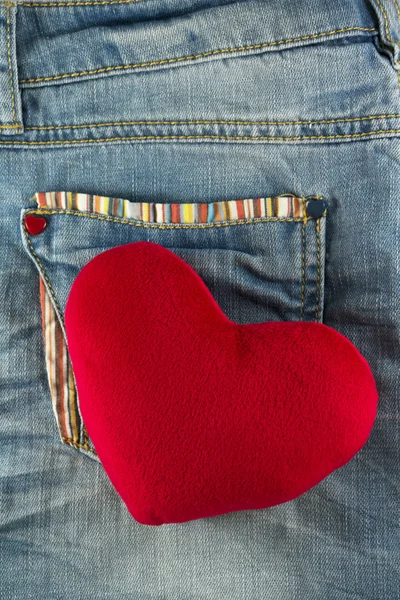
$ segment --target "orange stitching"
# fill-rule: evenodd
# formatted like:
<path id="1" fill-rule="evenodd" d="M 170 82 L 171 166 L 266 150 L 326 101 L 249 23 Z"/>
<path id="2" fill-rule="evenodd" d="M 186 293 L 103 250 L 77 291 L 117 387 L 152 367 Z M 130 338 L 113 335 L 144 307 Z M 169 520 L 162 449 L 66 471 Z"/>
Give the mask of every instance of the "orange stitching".
<path id="1" fill-rule="evenodd" d="M 90 139 L 78 139 L 55 141 L 8 141 L 0 140 L 0 145 L 24 145 L 22 146 L 58 145 L 92 143 L 101 143 L 117 141 L 119 142 L 136 140 L 140 141 L 153 140 L 205 139 L 246 141 L 269 140 L 274 141 L 278 140 L 287 141 L 297 141 L 313 139 L 350 139 L 352 138 L 391 133 L 400 133 L 400 129 L 388 129 L 384 130 L 371 131 L 354 134 L 333 135 L 323 136 L 325 135 L 302 136 L 289 136 L 285 137 L 279 136 L 245 136 L 201 135 L 165 135 L 133 136 Z"/>
<path id="2" fill-rule="evenodd" d="M 301 222 L 305 219 L 302 217 L 295 217 L 291 218 L 287 217 L 255 217 L 233 221 L 218 221 L 206 223 L 197 223 L 193 224 L 181 223 L 168 224 L 150 223 L 106 216 L 102 216 L 98 214 L 87 212 L 87 213 L 78 211 L 63 209 L 33 209 L 25 214 L 68 214 L 74 216 L 83 217 L 113 222 L 137 227 L 163 229 L 194 228 L 205 228 L 222 227 L 249 224 L 268 222 Z M 306 220 L 310 220 L 313 218 L 305 216 Z"/>

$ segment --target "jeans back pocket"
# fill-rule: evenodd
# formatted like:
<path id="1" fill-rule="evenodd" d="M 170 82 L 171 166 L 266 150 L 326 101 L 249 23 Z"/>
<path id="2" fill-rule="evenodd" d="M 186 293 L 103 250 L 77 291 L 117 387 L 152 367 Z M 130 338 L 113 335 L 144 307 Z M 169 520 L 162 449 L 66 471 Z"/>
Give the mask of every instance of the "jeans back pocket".
<path id="1" fill-rule="evenodd" d="M 155 242 L 171 250 L 187 262 L 202 278 L 225 314 L 236 323 L 258 323 L 268 321 L 323 321 L 323 315 L 327 202 L 320 196 L 301 197 L 288 193 L 277 196 L 204 203 L 165 203 L 133 202 L 124 199 L 70 192 L 36 193 L 29 207 L 21 210 L 21 231 L 24 247 L 39 270 L 43 336 L 50 393 L 61 441 L 94 459 L 99 460 L 85 427 L 79 408 L 79 401 L 64 328 L 64 310 L 72 283 L 82 267 L 98 254 L 113 247 L 143 240 Z M 28 217 L 40 224 L 31 228 Z"/>

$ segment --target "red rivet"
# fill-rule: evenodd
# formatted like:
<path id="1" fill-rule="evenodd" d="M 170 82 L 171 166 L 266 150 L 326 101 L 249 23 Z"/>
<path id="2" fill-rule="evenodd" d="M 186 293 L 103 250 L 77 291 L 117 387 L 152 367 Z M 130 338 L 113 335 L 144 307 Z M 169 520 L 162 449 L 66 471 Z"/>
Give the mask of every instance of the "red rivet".
<path id="1" fill-rule="evenodd" d="M 47 226 L 47 222 L 45 218 L 34 215 L 27 215 L 25 218 L 25 226 L 28 232 L 32 235 L 36 235 L 42 232 Z"/>

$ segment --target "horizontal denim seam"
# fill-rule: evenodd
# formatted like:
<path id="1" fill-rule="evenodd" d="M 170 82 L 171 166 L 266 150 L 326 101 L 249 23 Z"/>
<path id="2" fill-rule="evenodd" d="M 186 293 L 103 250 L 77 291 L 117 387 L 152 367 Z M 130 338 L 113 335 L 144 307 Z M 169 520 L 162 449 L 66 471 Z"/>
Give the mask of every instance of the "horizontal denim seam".
<path id="1" fill-rule="evenodd" d="M 296 141 L 316 139 L 343 139 L 358 138 L 367 136 L 391 133 L 400 133 L 400 129 L 389 129 L 352 134 L 334 135 L 279 137 L 281 136 L 234 136 L 212 135 L 171 135 L 159 136 L 155 135 L 151 136 L 137 136 L 102 138 L 65 140 L 55 141 L 12 141 L 0 140 L 0 147 L 4 145 L 35 146 L 39 146 L 48 145 L 52 146 L 65 145 L 72 145 L 88 143 L 101 143 L 112 142 L 158 140 L 169 140 L 192 139 L 206 140 L 210 139 L 221 140 L 250 141 L 265 141 L 269 140 L 274 141 L 278 140 L 285 141 Z"/>
<path id="2" fill-rule="evenodd" d="M 387 120 L 400 117 L 400 112 L 395 114 L 379 115 L 375 115 L 364 117 L 312 120 L 284 121 L 263 121 L 217 120 L 189 120 L 185 121 L 152 120 L 125 121 L 70 125 L 30 126 L 25 127 L 25 131 L 46 131 L 68 129 L 75 129 L 94 128 L 120 126 L 143 125 L 208 125 L 216 124 L 225 125 L 283 125 L 306 124 L 320 124 L 339 123 L 374 120 Z"/>
<path id="3" fill-rule="evenodd" d="M 228 53 L 232 53 L 245 52 L 282 44 L 321 37 L 334 35 L 338 33 L 352 31 L 377 31 L 376 28 L 355 27 L 355 26 L 324 32 L 316 33 L 308 35 L 268 42 L 258 44 L 212 50 L 197 54 L 138 63 L 125 65 L 119 65 L 71 73 L 52 76 L 22 79 L 18 82 L 21 84 L 60 80 L 64 79 L 81 77 L 114 71 L 117 72 L 123 70 L 130 70 L 141 67 L 149 67 L 158 66 L 186 61 L 193 61 L 205 57 Z"/>
<path id="4" fill-rule="evenodd" d="M 62 209 L 31 209 L 24 214 L 36 214 L 40 215 L 63 214 L 107 221 L 139 227 L 145 228 L 166 229 L 198 229 L 220 227 L 250 224 L 254 224 L 262 222 L 303 222 L 315 219 L 309 216 L 305 218 L 301 217 L 269 217 L 265 218 L 261 217 L 254 217 L 247 219 L 242 219 L 234 221 L 221 221 L 209 223 L 199 223 L 191 224 L 181 223 L 169 224 L 149 223 L 141 221 L 137 221 L 121 218 L 102 216 L 93 213 L 70 210 Z M 325 216 L 327 210 L 325 210 L 322 216 Z"/>
<path id="5" fill-rule="evenodd" d="M 76 0 L 78 1 L 56 2 L 19 2 L 13 3 L 17 6 L 32 7 L 65 7 L 74 6 L 95 5 L 118 4 L 122 4 L 137 3 L 143 0 L 102 0 L 92 1 Z M 0 2 L 0 5 L 7 5 L 7 2 Z"/>

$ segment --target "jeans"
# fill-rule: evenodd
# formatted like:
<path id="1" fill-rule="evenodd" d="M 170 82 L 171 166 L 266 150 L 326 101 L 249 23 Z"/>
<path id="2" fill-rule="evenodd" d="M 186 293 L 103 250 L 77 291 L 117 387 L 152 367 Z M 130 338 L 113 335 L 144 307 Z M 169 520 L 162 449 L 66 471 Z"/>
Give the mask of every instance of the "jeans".
<path id="1" fill-rule="evenodd" d="M 0 573 L 0 600 L 66 598 L 164 600 L 395 600 L 399 597 L 400 331 L 400 215 L 398 193 L 400 182 L 400 9 L 396 0 L 121 0 L 60 2 L 11 0 L 0 4 Z M 369 441 L 353 460 L 297 499 L 266 510 L 241 511 L 186 523 L 149 527 L 136 523 L 108 480 L 82 421 L 64 336 L 63 311 L 73 280 L 87 261 L 108 248 L 138 240 L 152 240 L 175 251 L 201 275 L 226 315 L 238 323 L 293 320 L 322 322 L 347 336 L 369 362 L 379 391 L 378 415 Z M 325 215 L 304 223 L 292 207 L 310 195 L 326 199 Z M 27 211 L 46 213 L 47 229 L 38 236 L 27 236 L 23 221 Z M 193 205 L 205 205 L 207 227 L 193 225 Z"/>

